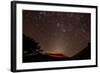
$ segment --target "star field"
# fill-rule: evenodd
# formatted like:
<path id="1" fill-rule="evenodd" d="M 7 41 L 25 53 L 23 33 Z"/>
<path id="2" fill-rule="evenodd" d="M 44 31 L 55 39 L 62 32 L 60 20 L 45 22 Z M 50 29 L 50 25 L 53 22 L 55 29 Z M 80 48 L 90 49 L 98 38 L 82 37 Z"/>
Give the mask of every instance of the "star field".
<path id="1" fill-rule="evenodd" d="M 46 51 L 47 53 L 51 51 L 56 52 L 56 51 L 64 54 L 66 56 L 72 56 L 74 55 L 83 49 L 88 45 L 89 42 L 90 44 L 90 36 L 91 34 L 90 33 L 91 31 L 90 26 L 91 28 L 90 23 L 91 25 L 90 14 L 88 13 L 76 13 L 72 12 L 74 13 L 68 12 L 60 12 L 44 11 L 33 11 L 23 10 L 23 33 L 30 37 L 34 39 L 38 42 L 40 43 L 41 49 L 43 49 L 45 53 Z M 58 47 L 58 51 L 57 50 Z"/>

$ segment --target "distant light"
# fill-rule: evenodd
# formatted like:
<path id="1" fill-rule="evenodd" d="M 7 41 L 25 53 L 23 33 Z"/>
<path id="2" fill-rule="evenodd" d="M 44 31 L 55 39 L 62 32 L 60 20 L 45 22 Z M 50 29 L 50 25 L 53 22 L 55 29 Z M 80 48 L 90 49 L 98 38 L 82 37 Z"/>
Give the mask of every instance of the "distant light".
<path id="1" fill-rule="evenodd" d="M 66 32 L 65 28 L 64 30 L 63 28 L 62 32 Z"/>

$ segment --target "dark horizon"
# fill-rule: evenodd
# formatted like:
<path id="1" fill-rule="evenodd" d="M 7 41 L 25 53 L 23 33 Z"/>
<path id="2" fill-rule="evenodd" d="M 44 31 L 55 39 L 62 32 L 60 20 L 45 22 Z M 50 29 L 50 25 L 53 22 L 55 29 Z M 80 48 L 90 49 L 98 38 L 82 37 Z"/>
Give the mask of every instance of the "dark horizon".
<path id="1" fill-rule="evenodd" d="M 73 56 L 71 57 L 65 56 L 64 54 L 60 53 L 43 53 L 43 50 L 41 50 L 41 46 L 40 48 L 38 41 L 37 43 L 34 39 L 32 39 L 23 34 L 23 61 L 22 59 L 23 63 L 32 62 L 38 62 L 53 61 L 57 61 L 72 60 L 82 60 L 91 59 L 91 43 L 88 43 L 88 46 L 86 47 L 82 50 Z"/>

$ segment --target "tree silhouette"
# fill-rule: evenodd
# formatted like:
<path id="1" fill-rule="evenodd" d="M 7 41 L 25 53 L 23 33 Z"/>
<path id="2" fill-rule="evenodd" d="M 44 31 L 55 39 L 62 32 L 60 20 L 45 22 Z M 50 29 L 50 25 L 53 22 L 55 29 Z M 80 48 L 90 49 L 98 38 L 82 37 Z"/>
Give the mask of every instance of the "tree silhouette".
<path id="1" fill-rule="evenodd" d="M 41 54 L 39 53 L 43 50 L 40 49 L 39 43 L 38 43 L 33 39 L 30 38 L 23 34 L 23 57 L 30 55 Z"/>

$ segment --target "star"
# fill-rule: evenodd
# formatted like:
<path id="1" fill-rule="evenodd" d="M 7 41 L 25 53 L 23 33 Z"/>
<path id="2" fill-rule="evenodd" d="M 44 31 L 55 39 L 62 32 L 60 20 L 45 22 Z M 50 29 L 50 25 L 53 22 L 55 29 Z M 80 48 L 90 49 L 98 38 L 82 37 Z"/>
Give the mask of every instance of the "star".
<path id="1" fill-rule="evenodd" d="M 83 28 L 82 31 L 82 32 L 86 32 Z"/>
<path id="2" fill-rule="evenodd" d="M 39 12 L 40 15 L 44 13 L 43 12 Z"/>
<path id="3" fill-rule="evenodd" d="M 62 29 L 62 32 L 66 32 L 66 29 Z"/>
<path id="4" fill-rule="evenodd" d="M 46 16 L 48 14 L 45 12 L 39 12 L 40 15 Z"/>
<path id="5" fill-rule="evenodd" d="M 61 24 L 57 23 L 57 27 L 60 27 L 60 25 Z"/>

